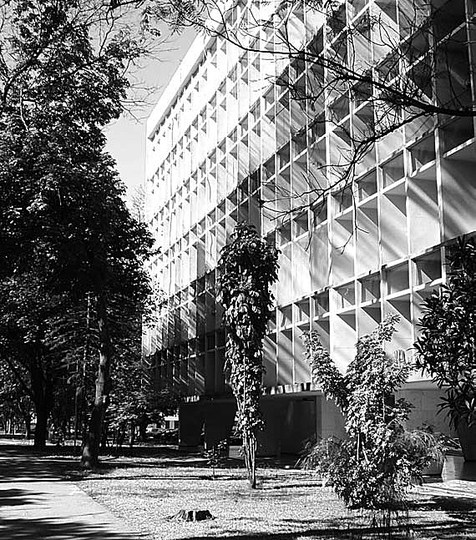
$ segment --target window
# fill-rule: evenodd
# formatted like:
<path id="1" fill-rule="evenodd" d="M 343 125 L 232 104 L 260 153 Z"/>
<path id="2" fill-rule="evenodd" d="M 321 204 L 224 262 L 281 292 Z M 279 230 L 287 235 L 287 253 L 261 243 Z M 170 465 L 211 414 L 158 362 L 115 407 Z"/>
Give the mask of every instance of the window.
<path id="1" fill-rule="evenodd" d="M 361 299 L 361 303 L 379 300 L 380 296 L 380 278 L 379 274 L 374 274 L 370 276 L 367 276 L 359 280 L 360 286 Z"/>
<path id="2" fill-rule="evenodd" d="M 336 298 L 337 305 L 336 306 L 337 309 L 343 309 L 351 307 L 355 305 L 355 285 L 353 281 L 351 283 L 341 286 L 335 289 L 336 293 L 337 293 Z"/>
<path id="3" fill-rule="evenodd" d="M 403 178 L 405 174 L 404 171 L 404 164 L 403 153 L 399 153 L 399 154 L 381 166 L 382 176 L 382 183 L 383 189 Z"/>
<path id="4" fill-rule="evenodd" d="M 387 286 L 387 294 L 389 295 L 405 290 L 409 288 L 409 282 L 408 263 L 405 263 L 394 267 L 387 270 L 386 276 Z"/>
<path id="5" fill-rule="evenodd" d="M 441 255 L 439 250 L 436 251 L 418 258 L 413 261 L 414 275 L 414 285 L 422 285 L 433 281 L 437 279 L 441 278 Z"/>

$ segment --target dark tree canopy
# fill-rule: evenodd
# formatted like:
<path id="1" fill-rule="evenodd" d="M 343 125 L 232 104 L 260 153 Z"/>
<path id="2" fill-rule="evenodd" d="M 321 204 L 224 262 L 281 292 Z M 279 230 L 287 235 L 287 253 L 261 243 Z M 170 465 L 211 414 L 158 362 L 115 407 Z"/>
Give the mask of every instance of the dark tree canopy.
<path id="1" fill-rule="evenodd" d="M 92 298 L 91 347 L 96 347 L 102 362 L 98 374 L 100 401 L 105 411 L 109 390 L 109 375 L 115 346 L 128 318 L 140 318 L 146 306 L 150 286 L 142 264 L 149 253 L 152 241 L 144 226 L 132 218 L 124 202 L 124 188 L 117 175 L 114 161 L 104 152 L 105 140 L 103 127 L 121 114 L 129 85 L 126 76 L 128 65 L 140 55 L 140 47 L 123 32 L 114 32 L 114 22 L 98 1 L 85 3 L 65 0 L 19 1 L 2 3 L 4 24 L 0 54 L 0 294 L 9 301 L 9 310 L 3 313 L 2 326 L 13 333 L 2 335 L 1 355 L 28 368 L 31 388 L 37 404 L 47 418 L 52 406 L 56 372 L 68 353 L 84 346 L 84 328 L 80 328 L 84 317 L 86 298 Z M 19 343 L 31 343 L 31 350 L 19 347 Z M 29 302 L 35 309 L 24 310 Z"/>

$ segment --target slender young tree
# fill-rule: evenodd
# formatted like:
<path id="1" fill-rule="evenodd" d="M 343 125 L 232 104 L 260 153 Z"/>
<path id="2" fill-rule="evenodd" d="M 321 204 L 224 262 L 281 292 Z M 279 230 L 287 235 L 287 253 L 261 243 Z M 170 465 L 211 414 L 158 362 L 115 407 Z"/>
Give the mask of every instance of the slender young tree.
<path id="1" fill-rule="evenodd" d="M 269 287 L 277 280 L 278 262 L 278 250 L 261 239 L 255 228 L 247 224 L 238 224 L 229 243 L 223 248 L 218 266 L 218 301 L 224 305 L 223 323 L 227 331 L 226 356 L 226 369 L 229 373 L 229 381 L 236 399 L 238 428 L 242 436 L 244 453 L 250 487 L 256 488 L 256 465 L 257 433 L 263 426 L 263 421 L 259 406 L 264 368 L 262 362 L 262 346 L 271 312 L 273 297 Z"/>

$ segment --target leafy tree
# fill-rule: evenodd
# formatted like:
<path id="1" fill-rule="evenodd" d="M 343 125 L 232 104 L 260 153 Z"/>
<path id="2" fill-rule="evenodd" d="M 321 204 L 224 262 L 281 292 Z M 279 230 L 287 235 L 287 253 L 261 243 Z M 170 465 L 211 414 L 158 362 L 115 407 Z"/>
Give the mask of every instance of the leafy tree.
<path id="1" fill-rule="evenodd" d="M 44 300 L 37 305 L 54 314 L 54 303 L 64 304 L 65 309 L 77 309 L 89 294 L 94 304 L 94 330 L 99 358 L 97 370 L 96 389 L 89 430 L 85 438 L 83 459 L 86 466 L 97 464 L 99 442 L 110 389 L 110 375 L 118 315 L 139 317 L 149 292 L 148 279 L 141 264 L 150 251 L 151 240 L 143 225 L 132 219 L 122 199 L 124 191 L 117 177 L 112 159 L 104 152 L 105 138 L 101 129 L 121 113 L 129 84 L 125 76 L 128 66 L 142 51 L 124 32 L 113 33 L 113 21 L 101 9 L 101 2 L 19 0 L 5 3 L 1 56 L 0 89 L 0 207 L 1 281 L 7 290 L 12 277 L 23 281 L 22 290 L 28 290 L 32 282 L 41 283 Z M 45 318 L 32 342 L 31 350 L 21 350 L 21 360 L 31 373 L 39 371 L 31 380 L 49 381 L 47 392 L 50 401 L 52 376 L 46 365 L 57 365 L 47 337 L 48 322 Z M 51 408 L 37 401 L 37 415 L 47 418 Z M 8 339 L 9 348 L 14 349 L 20 341 Z M 39 437 L 36 443 L 41 446 L 45 441 Z M 11 313 L 22 306 L 19 301 Z"/>
<path id="2" fill-rule="evenodd" d="M 423 316 L 420 321 L 421 333 L 415 344 L 417 351 L 417 366 L 427 371 L 439 387 L 444 389 L 446 394 L 441 407 L 447 410 L 452 424 L 457 427 L 463 424 L 470 426 L 476 425 L 476 239 L 463 237 L 447 250 L 448 271 L 446 284 L 424 301 L 423 308 Z"/>
<path id="3" fill-rule="evenodd" d="M 54 382 L 65 374 L 66 364 L 59 361 L 61 356 L 58 350 L 59 342 L 54 336 L 58 317 L 65 316 L 68 309 L 67 297 L 57 294 L 51 294 L 51 290 L 45 285 L 45 276 L 39 269 L 38 272 L 25 271 L 4 279 L 0 281 L 0 300 L 3 309 L 0 315 L 0 344 L 4 365 L 16 379 L 25 395 L 31 399 L 35 406 L 36 415 L 35 446 L 40 447 L 44 446 L 47 434 L 48 418 L 53 408 L 56 386 Z"/>
<path id="4" fill-rule="evenodd" d="M 31 425 L 33 408 L 31 398 L 9 369 L 4 365 L 0 364 L 0 418 L 6 430 L 8 424 L 24 425 L 27 440 L 31 438 Z"/>
<path id="5" fill-rule="evenodd" d="M 416 478 L 421 477 L 422 470 L 435 458 L 441 459 L 441 450 L 434 436 L 426 431 L 407 431 L 405 427 L 412 405 L 402 398 L 395 400 L 394 394 L 404 384 L 411 370 L 411 364 L 401 352 L 391 356 L 385 353 L 384 344 L 390 342 L 399 316 L 388 316 L 372 334 L 360 337 L 357 343 L 357 355 L 349 365 L 345 375 L 341 374 L 322 345 L 316 332 L 310 332 L 306 337 L 307 358 L 311 366 L 314 382 L 320 385 L 325 396 L 335 401 L 345 417 L 345 428 L 348 438 L 344 441 L 329 440 L 321 441 L 310 448 L 303 464 L 316 468 L 329 478 L 337 494 L 351 507 L 376 509 L 383 508 L 394 508 L 404 504 L 406 491 Z"/>
<path id="6" fill-rule="evenodd" d="M 123 440 L 126 430 L 130 429 L 130 445 L 134 445 L 136 429 L 138 427 L 141 440 L 145 440 L 145 430 L 154 412 L 151 405 L 150 392 L 150 384 L 147 371 L 141 360 L 140 341 L 141 330 L 139 321 L 135 323 L 136 329 L 135 334 L 130 333 L 130 340 L 129 347 L 123 348 L 116 359 L 116 366 L 112 378 L 113 383 L 112 387 L 110 405 L 108 409 L 108 425 L 115 433 L 116 442 Z"/>
<path id="7" fill-rule="evenodd" d="M 218 268 L 218 301 L 224 305 L 223 322 L 227 332 L 225 369 L 229 370 L 229 382 L 233 390 L 237 404 L 237 427 L 242 436 L 245 460 L 250 484 L 252 488 L 256 487 L 256 468 L 255 461 L 257 445 L 256 433 L 264 426 L 259 407 L 263 371 L 262 356 L 262 343 L 271 314 L 273 297 L 269 287 L 277 280 L 278 260 L 278 250 L 261 239 L 253 226 L 243 223 L 237 225 L 230 241 L 222 250 Z"/>

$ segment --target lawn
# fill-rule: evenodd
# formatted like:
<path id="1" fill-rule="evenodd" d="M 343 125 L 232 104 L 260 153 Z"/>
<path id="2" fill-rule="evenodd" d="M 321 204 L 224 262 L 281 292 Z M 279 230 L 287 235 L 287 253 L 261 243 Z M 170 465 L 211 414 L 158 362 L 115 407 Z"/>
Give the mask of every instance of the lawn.
<path id="1" fill-rule="evenodd" d="M 158 452 L 151 457 L 108 457 L 103 459 L 103 466 L 96 472 L 83 472 L 76 468 L 69 469 L 67 474 L 80 488 L 151 539 L 163 540 L 182 539 L 231 538 L 238 540 L 257 537 L 271 540 L 328 539 L 398 538 L 425 539 L 476 539 L 476 498 L 444 491 L 439 483 L 440 492 L 428 488 L 418 489 L 412 496 L 413 503 L 407 519 L 403 515 L 394 521 L 390 530 L 391 537 L 372 527 L 372 516 L 347 510 L 329 487 L 322 487 L 319 479 L 314 473 L 293 468 L 282 468 L 268 465 L 259 469 L 260 482 L 257 490 L 249 490 L 243 468 L 226 466 L 215 471 L 215 476 L 202 457 L 170 451 Z M 169 519 L 181 509 L 187 510 L 198 509 L 209 510 L 215 519 L 207 521 L 188 523 Z"/>

